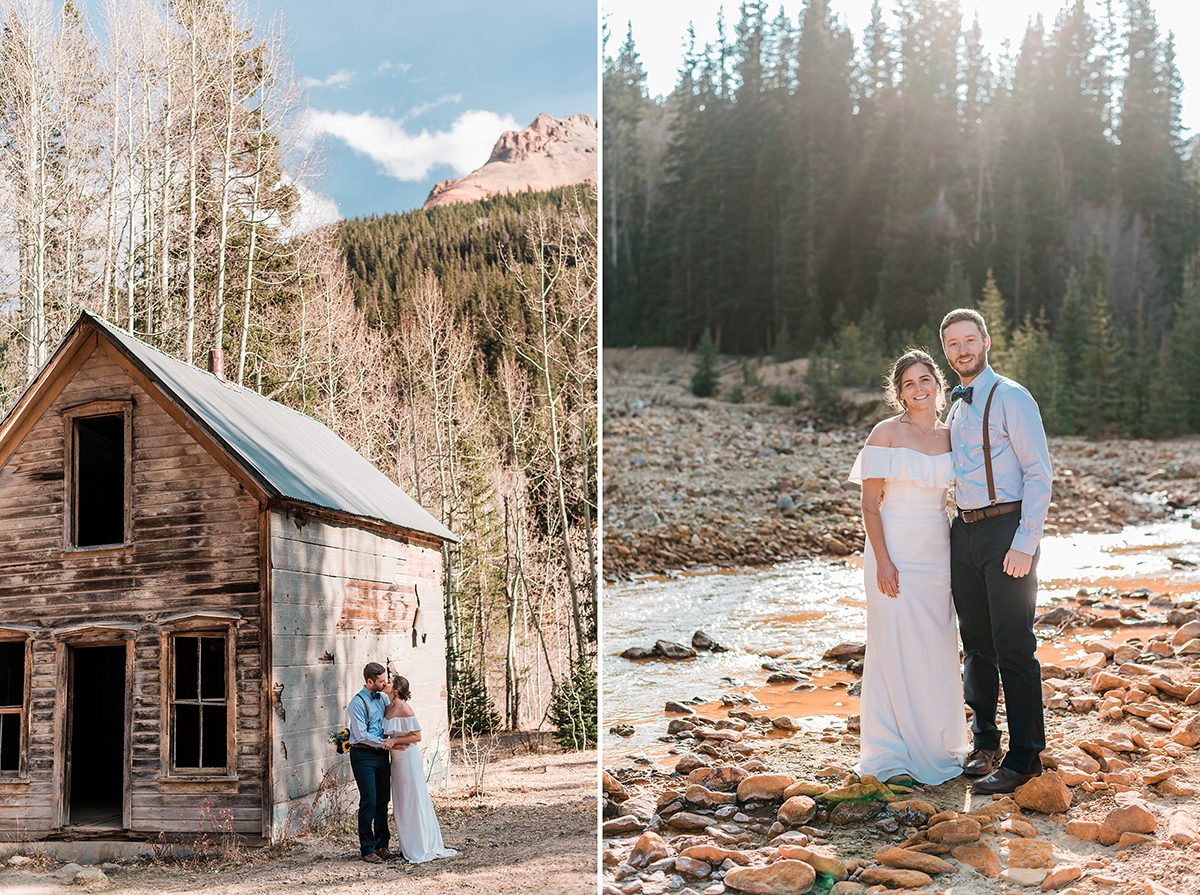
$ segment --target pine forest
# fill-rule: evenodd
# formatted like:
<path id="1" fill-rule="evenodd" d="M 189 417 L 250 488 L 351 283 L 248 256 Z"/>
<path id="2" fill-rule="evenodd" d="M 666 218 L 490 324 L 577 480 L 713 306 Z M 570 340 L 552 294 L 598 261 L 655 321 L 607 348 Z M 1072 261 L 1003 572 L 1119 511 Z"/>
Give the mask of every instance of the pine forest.
<path id="1" fill-rule="evenodd" d="M 737 22 L 718 21 L 717 40 L 700 47 L 691 34 L 673 91 L 652 98 L 631 28 L 621 41 L 606 33 L 604 84 L 604 343 L 697 347 L 706 336 L 724 354 L 809 357 L 808 376 L 818 395 L 843 386 L 879 385 L 883 365 L 910 344 L 937 350 L 939 318 L 955 306 L 981 306 L 993 332 L 993 367 L 1024 382 L 1039 400 L 1048 429 L 1061 433 L 1164 436 L 1200 430 L 1200 196 L 1194 146 L 1183 138 L 1174 34 L 1159 29 L 1150 0 L 1069 0 L 1051 21 L 1033 19 L 1019 44 L 988 53 L 979 21 L 966 20 L 955 0 L 898 0 L 886 8 L 877 0 L 865 33 L 853 35 L 839 17 L 836 1 L 808 0 L 797 15 L 769 15 L 766 2 L 742 2 Z"/>

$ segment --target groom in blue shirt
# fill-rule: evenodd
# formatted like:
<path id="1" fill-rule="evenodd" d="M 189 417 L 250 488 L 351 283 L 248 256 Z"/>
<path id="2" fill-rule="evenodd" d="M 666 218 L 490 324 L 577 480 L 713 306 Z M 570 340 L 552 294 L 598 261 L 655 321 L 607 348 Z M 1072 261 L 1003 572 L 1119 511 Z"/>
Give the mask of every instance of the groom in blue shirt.
<path id="1" fill-rule="evenodd" d="M 948 418 L 956 480 L 955 491 L 958 510 L 951 529 L 951 585 L 964 648 L 964 696 L 973 713 L 974 748 L 963 767 L 967 775 L 981 777 L 971 787 L 978 794 L 1008 793 L 1042 772 L 1040 755 L 1045 743 L 1040 667 L 1035 654 L 1037 643 L 1033 630 L 1037 591 L 1036 567 L 1040 541 L 1051 498 L 1052 469 L 1039 408 L 1026 388 L 993 372 L 986 359 L 991 343 L 983 316 L 969 308 L 949 312 L 941 323 L 941 338 L 946 358 L 962 383 L 951 391 L 952 406 Z M 996 720 L 1000 684 L 1004 692 L 1009 732 L 1008 754 L 1001 752 L 1001 735 Z"/>
<path id="2" fill-rule="evenodd" d="M 383 738 L 384 711 L 390 701 L 383 689 L 386 683 L 386 668 L 372 661 L 363 668 L 365 685 L 348 704 L 350 757 L 352 772 L 359 791 L 358 830 L 362 860 L 371 863 L 380 863 L 396 856 L 387 848 L 391 838 L 388 823 L 390 792 L 390 742 Z"/>

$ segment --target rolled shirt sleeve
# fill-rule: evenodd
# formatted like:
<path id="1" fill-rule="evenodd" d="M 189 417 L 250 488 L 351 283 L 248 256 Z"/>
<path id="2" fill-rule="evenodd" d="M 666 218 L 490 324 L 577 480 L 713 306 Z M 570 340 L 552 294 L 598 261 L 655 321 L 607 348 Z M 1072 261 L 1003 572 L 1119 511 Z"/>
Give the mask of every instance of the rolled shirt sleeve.
<path id="1" fill-rule="evenodd" d="M 1030 393 L 1023 388 L 1014 388 L 1006 393 L 1006 412 L 1008 416 L 1008 435 L 1013 452 L 1021 467 L 1023 478 L 1021 520 L 1011 544 L 1012 549 L 1031 555 L 1035 553 L 1041 538 L 1051 499 L 1053 474 L 1045 432 L 1038 405 Z"/>

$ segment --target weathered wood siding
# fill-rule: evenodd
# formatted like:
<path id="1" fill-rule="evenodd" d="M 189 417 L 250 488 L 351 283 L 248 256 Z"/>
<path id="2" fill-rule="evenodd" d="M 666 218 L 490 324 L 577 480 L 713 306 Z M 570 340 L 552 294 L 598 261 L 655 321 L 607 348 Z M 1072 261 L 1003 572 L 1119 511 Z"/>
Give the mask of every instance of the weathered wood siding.
<path id="1" fill-rule="evenodd" d="M 235 830 L 257 835 L 263 831 L 266 740 L 260 581 L 262 551 L 258 502 L 108 356 L 98 347 L 0 470 L 0 624 L 33 626 L 28 782 L 0 782 L 0 838 L 38 838 L 53 832 L 61 798 L 64 746 L 59 740 L 65 703 L 61 672 L 62 636 L 67 627 L 102 623 L 130 628 L 134 646 L 130 743 L 130 829 L 145 832 L 187 832 L 213 828 L 201 820 L 204 808 L 230 810 Z M 204 609 L 236 611 L 236 781 L 215 783 L 161 781 L 163 656 L 161 620 L 172 615 Z M 78 555 L 64 550 L 64 409 L 94 399 L 133 399 L 132 548 Z"/>
<path id="2" fill-rule="evenodd" d="M 271 573 L 272 691 L 275 695 L 272 714 L 273 833 L 277 835 L 301 825 L 311 812 L 314 794 L 327 778 L 350 780 L 348 756 L 335 753 L 328 736 L 349 723 L 345 705 L 363 685 L 362 668 L 374 660 L 409 679 L 413 694 L 411 704 L 423 727 L 422 752 L 434 786 L 448 782 L 448 732 L 441 552 L 439 540 L 413 532 L 406 537 L 394 537 L 288 510 L 271 513 Z M 349 792 L 352 807 L 358 797 Z"/>

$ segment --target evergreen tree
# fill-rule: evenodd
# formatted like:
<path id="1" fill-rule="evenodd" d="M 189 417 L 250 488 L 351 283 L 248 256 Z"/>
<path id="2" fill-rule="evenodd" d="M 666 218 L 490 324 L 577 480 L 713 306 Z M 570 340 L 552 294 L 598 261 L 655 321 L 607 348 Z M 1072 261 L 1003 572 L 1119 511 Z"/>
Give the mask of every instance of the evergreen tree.
<path id="1" fill-rule="evenodd" d="M 716 393 L 718 384 L 717 363 L 717 348 L 709 330 L 705 329 L 697 347 L 694 371 L 691 383 L 691 392 L 698 397 L 710 397 Z"/>
<path id="2" fill-rule="evenodd" d="M 1009 329 L 1005 301 L 998 288 L 990 270 L 989 271 L 977 309 L 986 322 L 991 345 L 989 353 L 989 364 L 999 373 L 1006 375 L 1015 375 L 1009 372 L 1011 368 Z"/>
<path id="3" fill-rule="evenodd" d="M 1119 375 L 1125 367 L 1121 340 L 1112 318 L 1106 282 L 1107 274 L 1106 260 L 1094 240 L 1082 281 L 1083 315 L 1083 340 L 1078 379 L 1086 403 L 1076 409 L 1084 414 L 1084 431 L 1092 437 L 1120 432 L 1128 424 L 1126 380 Z"/>
<path id="4" fill-rule="evenodd" d="M 549 714 L 549 719 L 555 728 L 555 739 L 563 749 L 578 751 L 594 748 L 598 741 L 598 686 L 597 677 L 591 661 L 586 655 L 572 663 L 570 676 L 560 681 L 553 691 Z"/>

